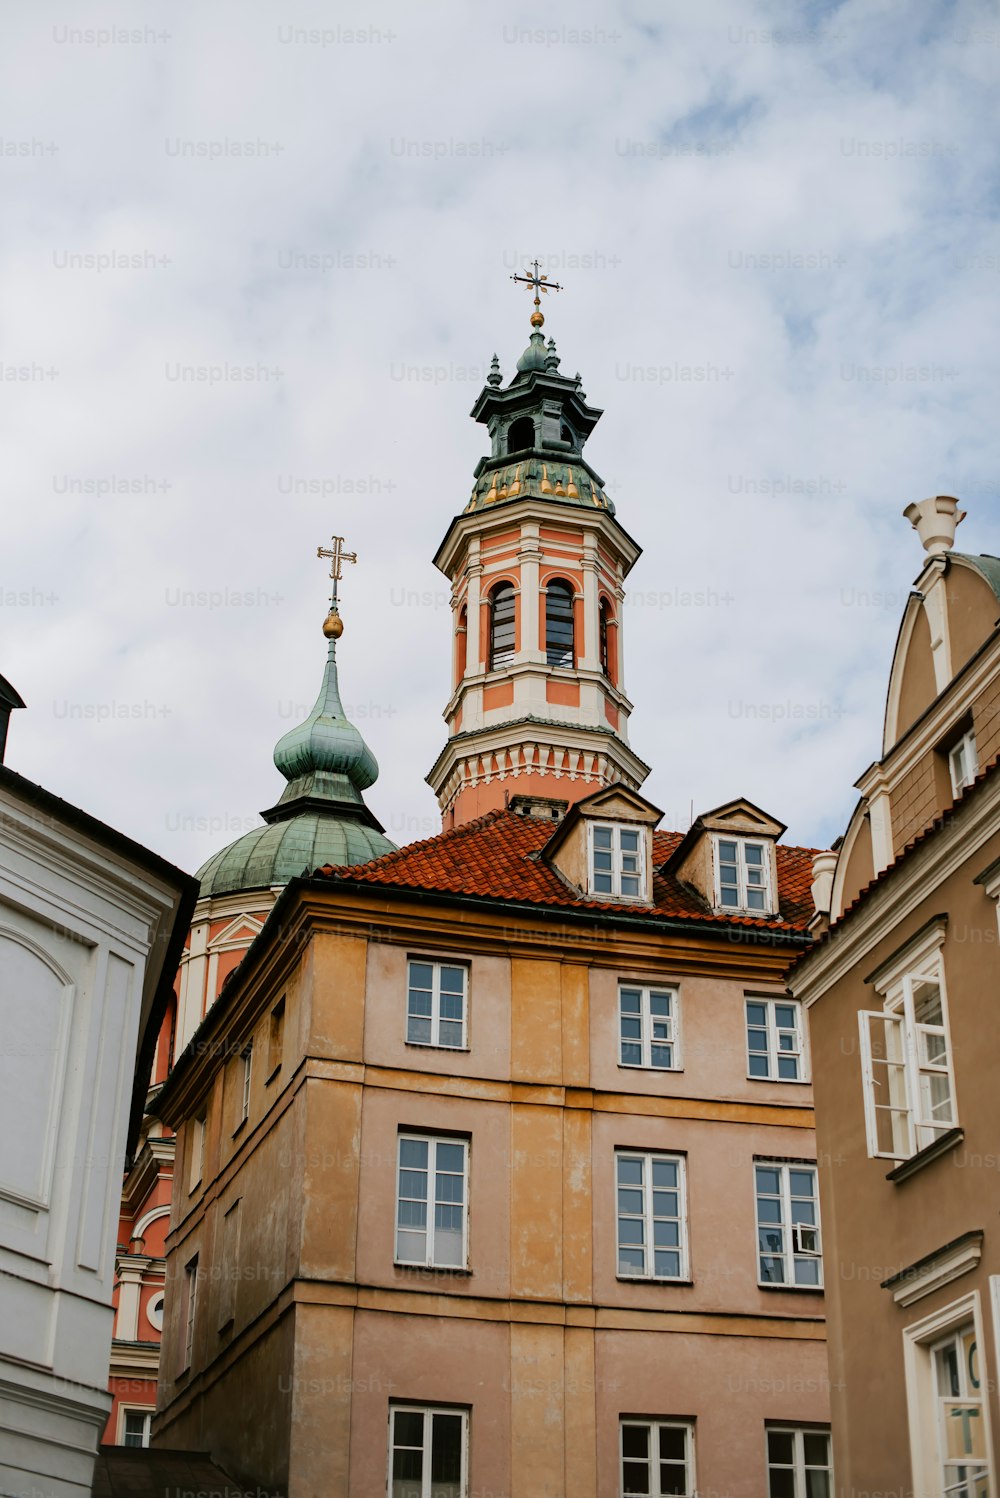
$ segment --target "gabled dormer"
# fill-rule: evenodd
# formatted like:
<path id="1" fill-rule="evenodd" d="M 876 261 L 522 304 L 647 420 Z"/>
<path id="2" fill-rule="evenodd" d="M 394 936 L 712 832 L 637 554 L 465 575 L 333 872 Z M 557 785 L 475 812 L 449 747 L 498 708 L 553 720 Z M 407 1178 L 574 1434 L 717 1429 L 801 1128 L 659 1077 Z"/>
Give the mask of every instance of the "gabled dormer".
<path id="1" fill-rule="evenodd" d="M 669 859 L 663 870 L 693 890 L 717 913 L 761 918 L 779 915 L 776 843 L 787 828 L 746 799 L 736 799 L 698 817 Z"/>
<path id="2" fill-rule="evenodd" d="M 662 818 L 662 812 L 631 789 L 617 784 L 600 790 L 574 804 L 540 854 L 581 897 L 617 903 L 651 904 L 653 896 L 653 830 Z"/>

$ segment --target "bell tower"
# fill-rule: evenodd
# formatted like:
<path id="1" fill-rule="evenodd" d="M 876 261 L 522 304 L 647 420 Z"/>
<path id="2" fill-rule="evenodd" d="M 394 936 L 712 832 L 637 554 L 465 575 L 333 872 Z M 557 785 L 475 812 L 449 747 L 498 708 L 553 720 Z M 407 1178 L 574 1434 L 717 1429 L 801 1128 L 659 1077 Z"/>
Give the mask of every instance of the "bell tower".
<path id="1" fill-rule="evenodd" d="M 628 745 L 627 722 L 632 706 L 624 691 L 622 623 L 623 583 L 641 550 L 617 520 L 601 479 L 582 454 L 602 411 L 588 404 L 579 376 L 560 375 L 555 340 L 544 341 L 539 293 L 548 289 L 535 264 L 535 275 L 525 279 L 536 293 L 530 340 L 505 388 L 497 356 L 471 414 L 490 433 L 491 453 L 478 462 L 470 502 L 451 524 L 434 561 L 451 583 L 453 620 L 452 691 L 444 712 L 449 737 L 427 778 L 438 799 L 446 831 L 505 804 L 516 794 L 572 803 L 611 783 L 638 789 L 649 770 Z"/>

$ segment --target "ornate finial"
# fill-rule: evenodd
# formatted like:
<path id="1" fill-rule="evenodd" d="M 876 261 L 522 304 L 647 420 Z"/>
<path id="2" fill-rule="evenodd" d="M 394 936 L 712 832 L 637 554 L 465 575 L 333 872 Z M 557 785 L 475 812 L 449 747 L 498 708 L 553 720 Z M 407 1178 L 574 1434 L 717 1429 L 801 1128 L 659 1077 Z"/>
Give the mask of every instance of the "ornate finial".
<path id="1" fill-rule="evenodd" d="M 346 552 L 343 548 L 344 538 L 339 536 L 332 536 L 332 548 L 317 547 L 317 557 L 331 560 L 330 578 L 333 584 L 331 594 L 330 610 L 323 624 L 323 633 L 329 639 L 337 640 L 343 634 L 343 623 L 338 612 L 338 584 L 342 576 L 342 564 L 346 562 L 357 563 L 357 553 Z"/>
<path id="2" fill-rule="evenodd" d="M 502 382 L 502 377 L 497 353 L 493 353 L 490 370 L 487 379 L 487 383 L 497 388 Z"/>
<path id="3" fill-rule="evenodd" d="M 534 290 L 534 310 L 530 318 L 531 326 L 535 329 L 540 329 L 544 323 L 544 317 L 540 309 L 540 294 L 552 290 L 558 291 L 565 289 L 558 283 L 549 282 L 547 276 L 539 274 L 539 262 L 537 258 L 532 262 L 533 271 L 531 275 L 522 276 L 515 274 L 510 278 L 519 284 L 523 284 Z"/>
<path id="4" fill-rule="evenodd" d="M 551 336 L 548 342 L 545 363 L 546 370 L 556 371 L 560 363 L 560 359 L 557 353 L 555 341 Z"/>

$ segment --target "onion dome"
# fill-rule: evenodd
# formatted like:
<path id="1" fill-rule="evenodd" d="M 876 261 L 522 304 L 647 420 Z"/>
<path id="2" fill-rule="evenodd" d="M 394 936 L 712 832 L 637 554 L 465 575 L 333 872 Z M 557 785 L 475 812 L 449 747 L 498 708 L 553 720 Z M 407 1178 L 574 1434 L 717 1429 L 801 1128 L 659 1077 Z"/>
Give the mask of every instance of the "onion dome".
<path id="1" fill-rule="evenodd" d="M 326 665 L 318 698 L 308 717 L 280 739 L 274 751 L 274 763 L 288 782 L 277 804 L 261 814 L 266 825 L 250 831 L 208 860 L 198 872 L 202 898 L 245 890 L 274 887 L 325 865 L 346 866 L 364 863 L 396 850 L 361 795 L 378 779 L 378 763 L 357 728 L 347 718 L 340 698 L 335 644 L 343 629 L 339 614 L 332 610 L 323 627 L 329 641 Z"/>

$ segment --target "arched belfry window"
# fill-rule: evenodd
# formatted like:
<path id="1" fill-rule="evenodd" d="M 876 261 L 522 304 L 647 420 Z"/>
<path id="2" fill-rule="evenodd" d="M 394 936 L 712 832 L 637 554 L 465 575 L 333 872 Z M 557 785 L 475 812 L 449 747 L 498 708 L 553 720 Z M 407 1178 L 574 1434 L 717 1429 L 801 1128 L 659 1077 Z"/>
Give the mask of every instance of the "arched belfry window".
<path id="1" fill-rule="evenodd" d="M 510 663 L 514 656 L 515 644 L 515 592 L 511 582 L 502 582 L 494 588 L 490 597 L 490 669 L 498 669 Z"/>
<path id="2" fill-rule="evenodd" d="M 535 441 L 535 428 L 533 419 L 529 417 L 521 417 L 514 421 L 509 428 L 507 436 L 507 452 L 510 453 L 534 447 Z"/>
<path id="3" fill-rule="evenodd" d="M 463 606 L 459 613 L 456 634 L 456 679 L 459 684 L 465 675 L 467 667 L 467 642 L 468 638 L 467 609 Z"/>
<path id="4" fill-rule="evenodd" d="M 599 622 L 599 638 L 601 667 L 604 674 L 610 681 L 614 680 L 609 641 L 609 627 L 611 620 L 611 609 L 607 599 L 602 598 L 600 605 Z"/>
<path id="5" fill-rule="evenodd" d="M 549 583 L 546 589 L 545 632 L 547 665 L 572 668 L 575 663 L 574 638 L 574 608 L 573 591 L 565 581 L 557 580 Z"/>

